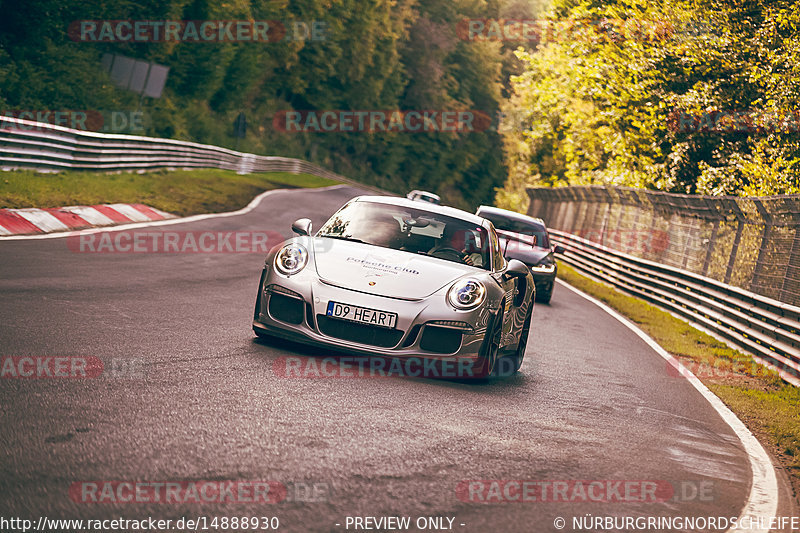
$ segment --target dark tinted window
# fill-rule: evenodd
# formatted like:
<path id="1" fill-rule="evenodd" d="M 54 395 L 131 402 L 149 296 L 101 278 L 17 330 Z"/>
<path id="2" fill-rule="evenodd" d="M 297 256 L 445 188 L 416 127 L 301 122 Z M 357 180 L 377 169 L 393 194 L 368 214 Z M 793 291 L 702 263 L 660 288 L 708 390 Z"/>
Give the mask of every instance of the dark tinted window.
<path id="1" fill-rule="evenodd" d="M 490 253 L 487 229 L 463 220 L 434 213 L 421 209 L 364 201 L 357 201 L 348 204 L 333 215 L 317 233 L 317 237 L 330 237 L 358 241 L 377 246 L 425 255 L 491 270 Z"/>
<path id="2" fill-rule="evenodd" d="M 435 204 L 439 204 L 439 200 L 434 197 L 427 195 L 423 194 L 418 197 L 419 201 L 420 200 Z"/>
<path id="3" fill-rule="evenodd" d="M 547 233 L 543 226 L 536 224 L 527 223 L 499 215 L 479 212 L 479 216 L 491 221 L 495 228 L 502 237 L 504 232 L 509 232 L 523 235 L 535 238 L 535 245 L 544 248 L 549 248 L 550 245 Z"/>

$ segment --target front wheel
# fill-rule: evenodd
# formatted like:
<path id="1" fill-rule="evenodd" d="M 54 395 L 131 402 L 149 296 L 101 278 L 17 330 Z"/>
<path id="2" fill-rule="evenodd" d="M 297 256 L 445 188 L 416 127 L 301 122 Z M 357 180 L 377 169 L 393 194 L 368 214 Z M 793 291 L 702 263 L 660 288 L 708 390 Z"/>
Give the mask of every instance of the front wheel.
<path id="1" fill-rule="evenodd" d="M 484 339 L 481 345 L 479 358 L 474 367 L 475 371 L 475 377 L 486 378 L 490 376 L 494 370 L 501 341 L 502 335 L 502 321 L 503 323 L 502 309 L 498 313 L 488 326 Z"/>
<path id="2" fill-rule="evenodd" d="M 535 301 L 539 303 L 543 303 L 547 304 L 550 302 L 554 288 L 554 284 L 550 284 L 547 290 L 541 289 L 543 290 L 537 290 L 535 296 Z"/>
<path id="3" fill-rule="evenodd" d="M 255 304 L 254 313 L 254 322 L 259 320 L 260 316 L 261 306 L 263 291 L 263 286 L 266 275 L 266 267 L 262 271 L 261 276 L 258 287 L 258 291 Z M 254 326 L 253 327 L 254 334 L 258 337 L 262 339 L 268 339 L 272 337 L 265 332 Z"/>
<path id="4" fill-rule="evenodd" d="M 513 364 L 513 371 L 511 374 L 516 373 L 521 368 L 523 361 L 526 349 L 532 318 L 533 305 L 531 302 L 531 308 L 528 312 L 523 327 L 516 350 L 514 355 L 508 357 Z"/>

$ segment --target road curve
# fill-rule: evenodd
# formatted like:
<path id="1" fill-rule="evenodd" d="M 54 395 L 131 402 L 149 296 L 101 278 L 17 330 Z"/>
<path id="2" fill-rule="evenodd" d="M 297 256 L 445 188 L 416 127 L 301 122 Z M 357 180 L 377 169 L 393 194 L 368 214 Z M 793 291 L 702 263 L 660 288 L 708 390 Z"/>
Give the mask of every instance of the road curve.
<path id="1" fill-rule="evenodd" d="M 77 356 L 134 362 L 137 372 L 117 377 L 102 375 L 94 379 L 0 379 L 0 506 L 3 516 L 64 518 L 278 516 L 281 531 L 347 531 L 347 516 L 409 516 L 414 532 L 417 517 L 450 517 L 454 531 L 555 531 L 558 516 L 566 520 L 564 531 L 573 531 L 573 516 L 738 516 L 750 494 L 751 473 L 748 458 L 737 436 L 694 387 L 674 372 L 643 340 L 600 309 L 570 291 L 557 289 L 551 305 L 537 305 L 525 362 L 519 375 L 482 384 L 403 378 L 304 379 L 283 377 L 272 368 L 279 357 L 320 358 L 326 353 L 285 342 L 255 340 L 250 326 L 263 253 L 79 253 L 63 238 L 0 242 L 0 356 Z M 288 498 L 280 503 L 87 503 L 70 496 L 70 486 L 86 481 L 274 480 L 290 488 Z M 343 186 L 316 190 L 274 191 L 247 213 L 148 228 L 152 231 L 275 231 L 287 238 L 291 221 L 307 215 L 317 227 L 341 204 L 362 191 Z M 569 492 L 545 501 L 479 502 L 487 493 L 458 491 L 474 480 L 527 480 L 543 482 L 542 487 L 569 480 Z M 637 501 L 633 494 L 598 503 L 576 491 L 576 480 L 601 482 L 656 483 L 660 501 Z M 300 489 L 319 487 L 316 498 Z M 781 480 L 781 499 L 789 492 Z"/>

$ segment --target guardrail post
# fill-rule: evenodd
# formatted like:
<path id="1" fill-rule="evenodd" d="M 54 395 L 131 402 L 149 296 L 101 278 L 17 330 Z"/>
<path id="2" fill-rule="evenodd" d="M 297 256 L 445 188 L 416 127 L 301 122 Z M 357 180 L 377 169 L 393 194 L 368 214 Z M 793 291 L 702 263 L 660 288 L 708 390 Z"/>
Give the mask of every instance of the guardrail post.
<path id="1" fill-rule="evenodd" d="M 623 200 L 623 195 L 618 188 L 611 189 L 606 188 L 606 192 L 610 195 L 611 200 L 609 215 L 609 231 L 613 232 L 607 240 L 608 244 L 618 248 L 622 246 L 622 238 L 621 231 L 625 208 L 625 204 Z M 616 221 L 614 221 L 614 210 L 616 210 Z"/>
<path id="2" fill-rule="evenodd" d="M 758 198 L 752 198 L 755 207 L 764 221 L 764 226 L 762 233 L 757 260 L 754 269 L 753 275 L 750 284 L 750 290 L 755 292 L 761 281 L 761 273 L 764 268 L 764 261 L 767 245 L 769 241 L 773 226 L 773 218 Z"/>
<path id="3" fill-rule="evenodd" d="M 713 219 L 711 234 L 706 245 L 706 253 L 702 268 L 702 275 L 707 276 L 713 256 L 713 252 L 715 248 L 720 222 L 719 202 L 706 197 L 705 196 L 704 201 L 708 209 L 709 214 L 708 217 Z"/>
<path id="4" fill-rule="evenodd" d="M 605 188 L 599 187 L 593 190 L 596 197 L 599 197 L 601 192 L 604 193 L 605 207 L 600 225 L 599 244 L 608 246 L 608 238 L 607 234 L 612 206 L 612 200 L 608 192 Z M 599 204 L 600 198 L 597 198 Z"/>
<path id="5" fill-rule="evenodd" d="M 719 220 L 714 220 L 712 227 L 712 231 L 707 244 L 706 253 L 702 269 L 702 275 L 707 276 L 714 250 L 719 226 Z"/>
<path id="6" fill-rule="evenodd" d="M 737 229 L 733 244 L 731 250 L 727 267 L 724 279 L 724 283 L 729 284 L 736 258 L 746 220 L 744 214 L 736 201 L 737 200 L 730 199 L 728 203 L 732 213 L 736 216 L 738 222 Z"/>
<path id="7" fill-rule="evenodd" d="M 681 222 L 682 231 L 684 237 L 683 244 L 683 249 L 681 252 L 681 260 L 680 264 L 682 269 L 686 270 L 688 265 L 689 259 L 696 237 L 696 220 L 693 216 L 692 210 L 688 200 L 683 194 L 675 197 L 672 206 L 674 211 L 673 216 L 677 216 Z M 691 223 L 687 226 L 685 222 L 687 219 Z"/>
<path id="8" fill-rule="evenodd" d="M 732 273 L 743 231 L 744 224 L 744 220 L 739 220 L 736 233 L 732 247 L 728 263 L 724 280 L 726 284 L 730 283 L 730 279 L 732 275 Z"/>

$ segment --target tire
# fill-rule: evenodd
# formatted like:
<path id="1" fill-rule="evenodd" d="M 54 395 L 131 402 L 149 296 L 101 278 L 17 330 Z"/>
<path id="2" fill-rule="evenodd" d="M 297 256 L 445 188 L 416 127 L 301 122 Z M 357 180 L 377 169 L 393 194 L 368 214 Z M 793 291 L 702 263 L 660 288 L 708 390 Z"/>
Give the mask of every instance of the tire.
<path id="1" fill-rule="evenodd" d="M 483 341 L 481 345 L 479 358 L 473 367 L 474 371 L 474 377 L 481 378 L 487 378 L 491 376 L 496 364 L 502 335 L 502 329 L 503 319 L 502 310 L 500 310 L 488 327 Z"/>
<path id="2" fill-rule="evenodd" d="M 512 375 L 519 371 L 522 365 L 526 349 L 532 318 L 533 304 L 527 314 L 516 350 L 514 354 L 506 357 L 512 364 L 508 365 L 509 370 L 507 375 Z M 503 365 L 504 370 L 507 365 Z"/>
<path id="3" fill-rule="evenodd" d="M 257 321 L 259 318 L 261 303 L 262 296 L 263 292 L 263 285 L 266 274 L 266 268 L 262 272 L 261 277 L 259 283 L 257 296 L 255 304 L 254 313 L 254 321 Z M 263 339 L 271 338 L 266 332 L 257 329 L 254 325 L 253 330 L 256 336 Z"/>
<path id="4" fill-rule="evenodd" d="M 545 291 L 536 291 L 535 301 L 538 303 L 545 303 L 545 304 L 549 303 L 552 297 L 553 292 L 554 288 L 552 285 L 549 290 Z"/>
<path id="5" fill-rule="evenodd" d="M 254 320 L 257 320 L 259 317 L 261 302 L 263 291 L 263 285 L 266 275 L 266 268 L 264 268 L 261 273 L 260 280 L 258 286 L 257 296 L 255 304 L 254 313 Z"/>

